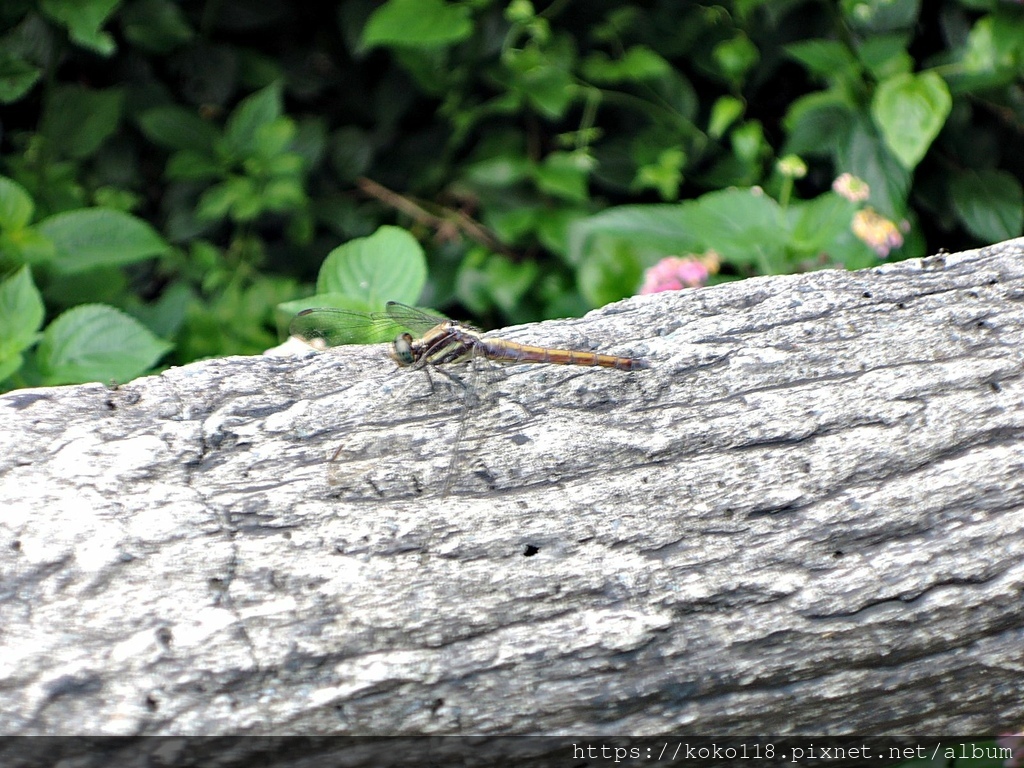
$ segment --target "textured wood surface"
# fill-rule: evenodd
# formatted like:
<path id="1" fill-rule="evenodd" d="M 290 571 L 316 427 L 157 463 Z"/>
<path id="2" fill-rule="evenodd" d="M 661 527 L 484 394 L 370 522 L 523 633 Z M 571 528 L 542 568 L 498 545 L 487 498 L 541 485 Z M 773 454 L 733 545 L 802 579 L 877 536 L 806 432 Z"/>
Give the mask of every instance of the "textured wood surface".
<path id="1" fill-rule="evenodd" d="M 506 329 L 508 339 L 645 356 L 653 368 L 635 372 L 555 366 L 480 367 L 475 376 L 394 368 L 382 346 L 200 362 L 114 388 L 92 385 L 13 392 L 0 399 L 0 734 L 188 734 L 552 734 L 989 732 L 1024 722 L 1024 555 L 1024 241 L 853 273 L 825 271 L 631 299 L 581 319 Z"/>

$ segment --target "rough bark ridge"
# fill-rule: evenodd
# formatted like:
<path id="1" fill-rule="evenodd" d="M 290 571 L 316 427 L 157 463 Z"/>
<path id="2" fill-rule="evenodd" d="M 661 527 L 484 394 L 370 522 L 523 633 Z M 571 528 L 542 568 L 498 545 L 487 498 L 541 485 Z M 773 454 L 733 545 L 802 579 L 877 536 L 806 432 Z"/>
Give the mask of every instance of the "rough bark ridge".
<path id="1" fill-rule="evenodd" d="M 510 329 L 510 339 L 645 355 L 653 368 L 635 372 L 546 365 L 481 368 L 474 375 L 394 368 L 378 346 L 291 357 L 232 358 L 196 363 L 114 389 L 93 385 L 16 392 L 0 397 L 0 547 L 0 734 L 284 734 L 547 734 L 988 732 L 1024 722 L 1021 650 L 1024 646 L 1024 240 L 989 248 L 853 273 L 825 271 L 628 300 L 582 319 Z M 462 423 L 459 456 L 450 459 Z"/>

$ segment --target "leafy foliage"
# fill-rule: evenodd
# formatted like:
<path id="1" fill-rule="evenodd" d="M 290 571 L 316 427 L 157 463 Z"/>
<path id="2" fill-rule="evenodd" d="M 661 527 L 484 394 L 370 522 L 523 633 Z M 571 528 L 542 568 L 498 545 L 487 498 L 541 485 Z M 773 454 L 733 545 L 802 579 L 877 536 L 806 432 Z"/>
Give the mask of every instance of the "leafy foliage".
<path id="1" fill-rule="evenodd" d="M 286 302 L 280 305 L 285 320 L 303 309 L 319 307 L 331 307 L 367 312 L 383 310 L 388 300 L 406 303 L 415 302 L 422 291 L 426 280 L 427 267 L 423 251 L 417 241 L 406 231 L 392 226 L 384 226 L 369 237 L 354 239 L 332 251 L 320 267 L 315 296 Z"/>
<path id="2" fill-rule="evenodd" d="M 571 314 L 635 293 L 646 271 L 667 259 L 717 280 L 830 266 L 850 268 L 1012 237 L 1024 226 L 1021 80 L 1024 73 L 1024 5 L 1000 0 L 841 0 L 733 0 L 724 3 L 492 0 L 361 0 L 308 4 L 182 0 L 20 0 L 0 8 L 0 98 L 5 114 L 0 146 L 0 380 L 4 387 L 130 378 L 155 366 L 223 354 L 258 352 L 275 343 L 293 310 L 315 305 L 377 310 L 386 299 L 446 307 L 487 325 Z"/>

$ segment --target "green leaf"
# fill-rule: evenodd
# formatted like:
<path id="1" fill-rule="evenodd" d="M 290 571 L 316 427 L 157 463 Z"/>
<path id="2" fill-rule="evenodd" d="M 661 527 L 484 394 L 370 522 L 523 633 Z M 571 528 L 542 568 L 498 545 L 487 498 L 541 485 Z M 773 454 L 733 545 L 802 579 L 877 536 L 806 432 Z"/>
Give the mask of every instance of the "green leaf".
<path id="1" fill-rule="evenodd" d="M 394 226 L 382 226 L 371 236 L 352 240 L 332 251 L 325 260 L 318 275 L 317 294 L 335 293 L 361 300 L 374 307 L 381 307 L 389 300 L 410 304 L 416 301 L 426 281 L 426 262 L 421 245 L 406 231 Z"/>
<path id="2" fill-rule="evenodd" d="M 42 69 L 7 51 L 0 51 L 0 103 L 12 103 L 22 98 L 35 84 L 39 79 L 42 73 Z"/>
<path id="3" fill-rule="evenodd" d="M 877 35 L 864 40 L 858 48 L 858 56 L 873 77 L 879 81 L 898 75 L 910 73 L 913 68 L 913 59 L 907 51 L 910 40 L 908 34 L 895 34 L 891 35 Z"/>
<path id="4" fill-rule="evenodd" d="M 963 171 L 954 176 L 949 187 L 954 208 L 967 229 L 975 236 L 986 242 L 996 242 L 1017 237 L 1021 234 L 1024 223 L 1024 191 L 1019 180 L 1004 170 Z"/>
<path id="5" fill-rule="evenodd" d="M 456 279 L 456 289 L 459 300 L 474 312 L 481 314 L 486 313 L 496 306 L 507 313 L 512 312 L 535 281 L 538 273 L 537 263 L 530 261 L 513 261 L 504 255 L 491 253 L 482 248 L 474 248 L 463 261 Z"/>
<path id="6" fill-rule="evenodd" d="M 582 62 L 582 71 L 585 78 L 599 84 L 616 84 L 624 82 L 640 82 L 645 80 L 656 79 L 668 73 L 670 66 L 662 57 L 646 46 L 639 45 L 629 48 L 621 58 L 612 59 L 601 50 L 591 54 Z"/>
<path id="7" fill-rule="evenodd" d="M 907 169 L 911 170 L 918 164 L 941 129 L 952 108 L 952 100 L 948 87 L 936 72 L 925 72 L 917 75 L 903 74 L 891 77 L 879 84 L 872 101 L 872 116 L 880 128 L 887 146 Z"/>
<path id="8" fill-rule="evenodd" d="M 833 192 L 827 192 L 810 201 L 792 203 L 786 212 L 791 225 L 791 234 L 790 246 L 796 258 L 810 259 L 822 254 L 827 254 L 838 260 L 843 257 L 836 253 L 837 245 L 851 243 L 855 240 L 850 227 L 859 205 L 844 198 Z"/>
<path id="9" fill-rule="evenodd" d="M 522 91 L 532 107 L 550 119 L 560 118 L 565 112 L 574 97 L 574 90 L 572 86 L 572 77 L 570 73 L 555 67 L 542 67 L 525 74 L 522 83 Z"/>
<path id="10" fill-rule="evenodd" d="M 854 116 L 850 104 L 834 90 L 812 93 L 797 99 L 791 103 L 783 122 L 788 135 L 786 143 L 780 155 L 795 154 L 802 156 L 829 155 L 836 151 L 847 139 Z"/>
<path id="11" fill-rule="evenodd" d="M 132 215 L 112 209 L 92 208 L 60 213 L 43 220 L 36 227 L 40 233 L 51 240 L 57 248 L 53 268 L 65 274 L 79 272 L 103 266 L 121 265 L 136 262 L 166 252 L 169 246 L 151 226 Z"/>
<path id="12" fill-rule="evenodd" d="M 1015 74 L 1024 53 L 1024 19 L 1019 12 L 1006 8 L 979 19 L 971 30 L 962 54 L 962 66 L 971 74 L 1002 73 L 1012 78 Z"/>
<path id="13" fill-rule="evenodd" d="M 302 185 L 293 179 L 282 178 L 271 180 L 265 184 L 261 192 L 262 207 L 269 211 L 284 212 L 295 210 L 302 207 L 307 201 Z"/>
<path id="14" fill-rule="evenodd" d="M 920 0 L 841 0 L 839 5 L 843 12 L 843 18 L 853 29 L 866 33 L 878 33 L 912 27 L 918 20 L 920 13 Z"/>
<path id="15" fill-rule="evenodd" d="M 196 218 L 205 221 L 215 221 L 230 215 L 237 220 L 248 220 L 257 216 L 261 207 L 257 188 L 253 179 L 242 176 L 233 176 L 225 181 L 209 188 L 201 196 L 196 207 Z"/>
<path id="16" fill-rule="evenodd" d="M 159 54 L 165 54 L 193 38 L 194 34 L 179 6 L 169 0 L 138 0 L 126 7 L 120 15 L 121 24 L 126 38 L 141 48 Z"/>
<path id="17" fill-rule="evenodd" d="M 235 176 L 226 181 L 222 186 L 230 190 L 229 198 L 231 199 L 230 212 L 232 218 L 237 221 L 250 221 L 256 218 L 264 209 L 261 193 L 253 179 L 242 176 Z"/>
<path id="18" fill-rule="evenodd" d="M 374 157 L 374 142 L 371 135 L 367 131 L 355 126 L 346 126 L 336 131 L 332 136 L 330 142 L 330 157 L 332 165 L 341 181 L 350 182 L 367 171 Z"/>
<path id="19" fill-rule="evenodd" d="M 56 86 L 52 96 L 48 101 L 42 123 L 42 131 L 47 138 L 52 148 L 64 156 L 72 158 L 83 158 L 94 154 L 99 147 L 117 128 L 122 111 L 123 93 L 121 89 L 94 90 L 75 85 Z"/>
<path id="20" fill-rule="evenodd" d="M 32 226 L 27 226 L 19 229 L 4 231 L 0 231 L 0 252 L 7 260 L 21 264 L 43 264 L 52 260 L 56 253 L 54 245 L 51 240 L 39 232 L 37 228 Z"/>
<path id="21" fill-rule="evenodd" d="M 518 244 L 526 241 L 536 229 L 538 216 L 541 210 L 540 206 L 521 204 L 506 206 L 492 205 L 484 217 L 484 223 L 501 242 L 508 244 Z"/>
<path id="22" fill-rule="evenodd" d="M 28 193 L 18 184 L 9 178 L 0 176 L 0 230 L 17 230 L 26 226 L 31 220 L 34 210 L 34 203 Z"/>
<path id="23" fill-rule="evenodd" d="M 279 177 L 289 177 L 288 181 L 301 185 L 301 179 L 298 178 L 305 167 L 306 162 L 302 156 L 294 152 L 282 152 L 282 153 L 260 161 L 260 174 Z"/>
<path id="24" fill-rule="evenodd" d="M 703 248 L 702 242 L 692 231 L 693 217 L 688 206 L 672 204 L 622 206 L 608 209 L 598 214 L 573 222 L 569 230 L 568 259 L 570 264 L 581 264 L 592 251 L 610 243 L 627 246 L 628 250 L 646 261 L 652 262 L 667 254 L 699 250 Z"/>
<path id="25" fill-rule="evenodd" d="M 889 151 L 872 121 L 860 115 L 850 126 L 849 138 L 837 151 L 836 165 L 839 172 L 848 172 L 866 182 L 871 190 L 869 201 L 881 214 L 891 217 L 901 217 L 906 209 L 907 196 L 911 181 L 911 172 Z"/>
<path id="26" fill-rule="evenodd" d="M 768 150 L 761 121 L 749 120 L 734 129 L 730 137 L 734 156 L 746 164 L 756 164 Z"/>
<path id="27" fill-rule="evenodd" d="M 225 138 L 228 149 L 237 157 L 242 158 L 253 155 L 259 147 L 260 129 L 281 117 L 282 107 L 282 85 L 277 82 L 254 93 L 242 100 L 229 117 L 225 129 Z"/>
<path id="28" fill-rule="evenodd" d="M 784 257 L 789 235 L 787 223 L 777 203 L 765 194 L 754 190 L 731 189 L 707 194 L 688 205 L 693 234 L 701 239 L 704 247 L 714 249 L 725 261 L 735 264 L 756 266 L 761 274 L 772 274 L 786 271 Z"/>
<path id="29" fill-rule="evenodd" d="M 573 152 L 551 152 L 544 159 L 542 163 L 535 168 L 535 178 L 538 189 L 548 194 L 575 202 L 585 202 L 588 198 L 588 177 L 594 165 L 594 159 L 584 149 Z"/>
<path id="30" fill-rule="evenodd" d="M 743 34 L 739 34 L 729 40 L 725 40 L 715 45 L 712 50 L 712 57 L 723 74 L 733 83 L 739 83 L 757 63 L 760 57 L 760 52 L 747 36 Z"/>
<path id="31" fill-rule="evenodd" d="M 363 30 L 361 44 L 365 50 L 379 45 L 384 46 L 435 48 L 445 46 L 467 39 L 473 31 L 469 7 L 462 5 L 451 5 L 441 0 L 389 0 L 384 5 L 376 9 L 368 20 Z"/>
<path id="32" fill-rule="evenodd" d="M 327 118 L 307 116 L 299 120 L 296 125 L 295 135 L 290 146 L 290 150 L 302 158 L 306 167 L 314 167 L 318 166 L 325 153 L 327 141 Z"/>
<path id="33" fill-rule="evenodd" d="M 950 80 L 957 93 L 974 93 L 1008 86 L 1018 78 L 1020 63 L 1024 55 L 1024 20 L 1019 13 L 1009 9 L 1000 9 L 977 20 L 959 51 L 960 67 L 952 69 Z"/>
<path id="34" fill-rule="evenodd" d="M 505 154 L 476 161 L 466 167 L 463 172 L 466 182 L 481 187 L 504 187 L 511 186 L 529 176 L 531 169 L 529 160 L 521 155 L 513 154 Z"/>
<path id="35" fill-rule="evenodd" d="M 700 131 L 695 124 L 700 108 L 700 102 L 695 88 L 689 79 L 676 69 L 670 69 L 663 77 L 649 84 L 652 94 L 667 108 L 672 110 L 675 114 L 672 130 L 679 132 L 684 136 L 695 137 L 700 135 Z"/>
<path id="36" fill-rule="evenodd" d="M 537 238 L 546 249 L 564 258 L 568 255 L 569 234 L 572 224 L 587 217 L 589 212 L 584 206 L 578 207 L 560 206 L 556 208 L 545 207 L 537 209 L 534 227 Z"/>
<path id="37" fill-rule="evenodd" d="M 413 80 L 420 96 L 442 99 L 449 95 L 454 82 L 449 60 L 448 48 L 397 47 L 391 49 L 391 55 L 397 63 Z M 379 93 L 374 100 L 378 102 L 387 97 Z M 386 108 L 384 113 L 391 117 L 392 109 Z"/>
<path id="38" fill-rule="evenodd" d="M 286 151 L 295 135 L 296 127 L 294 121 L 287 117 L 279 117 L 258 127 L 254 136 L 254 155 L 262 159 L 272 158 Z"/>
<path id="39" fill-rule="evenodd" d="M 269 86 L 276 81 L 285 79 L 287 73 L 283 63 L 275 55 L 260 52 L 253 48 L 244 47 L 237 49 L 238 70 L 239 80 L 242 85 L 248 89 L 257 89 Z"/>
<path id="40" fill-rule="evenodd" d="M 233 198 L 230 213 L 233 220 L 242 222 L 254 220 L 265 208 L 261 193 L 254 181 L 247 177 L 232 177 L 224 185 L 233 188 Z"/>
<path id="41" fill-rule="evenodd" d="M 530 103 L 538 112 L 551 119 L 560 118 L 577 94 L 571 69 L 575 61 L 575 53 L 570 41 L 565 41 L 544 50 L 534 46 L 523 49 L 507 50 L 503 58 L 505 64 L 514 78 L 513 89 Z"/>
<path id="42" fill-rule="evenodd" d="M 745 107 L 743 102 L 733 96 L 722 96 L 713 104 L 709 121 L 708 132 L 711 137 L 717 139 L 722 137 L 729 126 L 743 114 Z"/>
<path id="43" fill-rule="evenodd" d="M 174 337 L 184 323 L 189 306 L 197 300 L 197 296 L 192 286 L 184 281 L 177 281 L 164 288 L 159 298 L 154 303 L 144 304 L 136 300 L 131 309 L 131 313 L 156 335 L 166 338 Z"/>
<path id="44" fill-rule="evenodd" d="M 81 304 L 94 303 L 111 303 L 128 302 L 133 299 L 124 268 L 116 266 L 105 266 L 81 272 L 71 273 L 50 274 L 46 283 L 44 297 L 48 306 L 64 309 Z"/>
<path id="45" fill-rule="evenodd" d="M 616 248 L 599 249 L 587 256 L 578 269 L 577 276 L 580 291 L 591 306 L 601 306 L 634 294 L 642 279 L 643 270 L 635 251 L 621 246 Z"/>
<path id="46" fill-rule="evenodd" d="M 831 80 L 839 76 L 857 70 L 857 60 L 848 47 L 839 41 L 823 39 L 813 39 L 784 46 L 785 52 L 805 66 L 811 73 L 824 80 Z"/>
<path id="47" fill-rule="evenodd" d="M 116 48 L 113 38 L 107 33 L 99 30 L 119 4 L 121 0 L 41 0 L 40 7 L 44 14 L 66 27 L 72 40 L 103 55 L 110 55 Z"/>
<path id="48" fill-rule="evenodd" d="M 103 186 L 95 188 L 93 196 L 96 205 L 103 208 L 110 208 L 128 212 L 139 207 L 143 201 L 141 195 L 129 190 L 111 186 Z"/>
<path id="49" fill-rule="evenodd" d="M 46 328 L 37 351 L 37 362 L 45 384 L 49 386 L 92 381 L 110 381 L 125 382 L 140 375 L 156 363 L 172 346 L 155 336 L 135 319 L 112 307 L 101 305 L 91 304 L 75 307 L 63 313 Z"/>
<path id="50" fill-rule="evenodd" d="M 0 359 L 0 382 L 3 382 L 21 368 L 24 362 L 24 356 L 20 352 L 5 359 Z"/>
<path id="51" fill-rule="evenodd" d="M 174 105 L 154 107 L 143 113 L 139 119 L 140 130 L 152 141 L 169 148 L 179 150 L 189 150 L 205 154 L 212 153 L 220 134 L 218 127 L 202 119 L 195 111 Z"/>
<path id="52" fill-rule="evenodd" d="M 174 180 L 204 180 L 223 177 L 229 168 L 212 155 L 191 150 L 183 150 L 176 153 L 169 159 L 166 170 L 167 177 Z"/>
<path id="53" fill-rule="evenodd" d="M 990 15 L 978 20 L 972 29 L 962 53 L 962 65 L 966 71 L 973 74 L 994 72 L 1002 65 L 1010 62 L 999 62 L 999 52 L 994 43 L 994 18 Z"/>
<path id="54" fill-rule="evenodd" d="M 26 265 L 13 275 L 0 283 L 0 361 L 6 360 L 18 354 L 33 343 L 44 318 L 45 310 L 42 299 L 32 280 L 30 270 Z M 0 376 L 1 381 L 7 376 Z"/>
<path id="55" fill-rule="evenodd" d="M 633 187 L 639 189 L 653 188 L 658 191 L 662 199 L 668 201 L 676 198 L 683 179 L 682 170 L 685 164 L 686 156 L 682 149 L 675 147 L 663 149 L 659 155 L 656 162 L 644 165 L 638 168 Z"/>

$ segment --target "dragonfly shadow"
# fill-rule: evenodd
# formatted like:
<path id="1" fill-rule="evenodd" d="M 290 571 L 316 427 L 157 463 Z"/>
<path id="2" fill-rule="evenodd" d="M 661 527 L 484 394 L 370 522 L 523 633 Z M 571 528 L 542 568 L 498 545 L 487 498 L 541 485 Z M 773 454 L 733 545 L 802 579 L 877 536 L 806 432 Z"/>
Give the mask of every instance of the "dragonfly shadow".
<path id="1" fill-rule="evenodd" d="M 448 495 L 457 477 L 461 446 L 473 414 L 491 397 L 482 396 L 479 385 L 480 375 L 472 361 L 467 365 L 443 369 L 433 366 L 424 366 L 398 371 L 396 375 L 409 380 L 407 386 L 395 387 L 391 414 L 383 414 L 380 420 L 369 420 L 350 425 L 351 435 L 344 436 L 328 460 L 328 485 L 350 491 L 353 500 L 369 494 L 375 498 L 401 498 L 428 494 L 442 498 Z M 450 447 L 444 452 L 438 452 L 437 445 L 442 441 Z"/>

